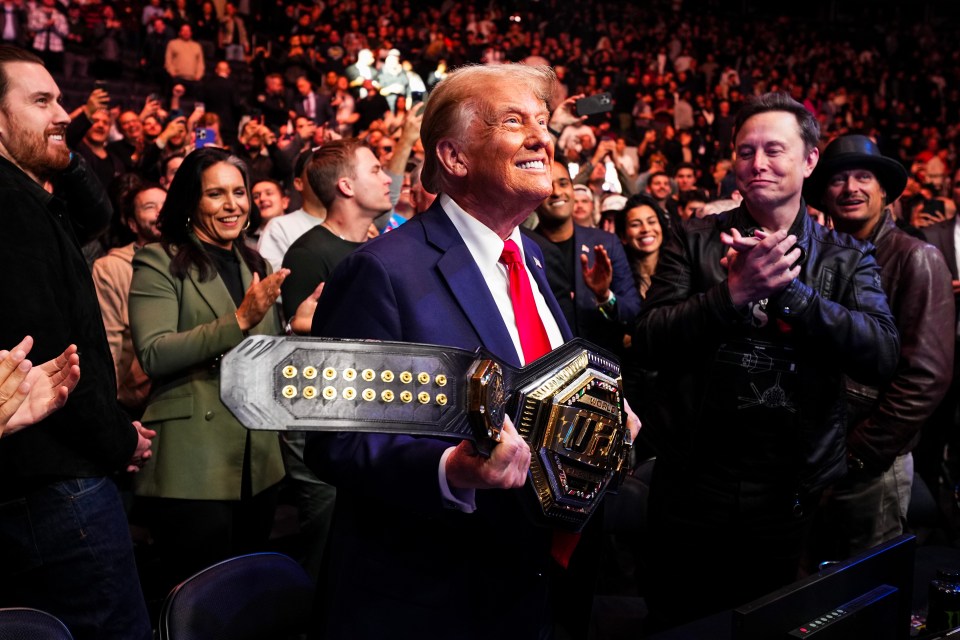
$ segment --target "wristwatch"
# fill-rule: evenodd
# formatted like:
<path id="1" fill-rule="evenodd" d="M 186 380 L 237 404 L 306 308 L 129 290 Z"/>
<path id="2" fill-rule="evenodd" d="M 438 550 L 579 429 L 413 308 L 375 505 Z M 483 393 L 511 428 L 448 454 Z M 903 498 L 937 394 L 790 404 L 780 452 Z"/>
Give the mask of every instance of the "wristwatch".
<path id="1" fill-rule="evenodd" d="M 605 318 L 610 319 L 614 319 L 613 316 L 617 301 L 616 297 L 612 290 L 611 290 L 608 297 L 605 301 L 598 304 L 598 309 Z"/>

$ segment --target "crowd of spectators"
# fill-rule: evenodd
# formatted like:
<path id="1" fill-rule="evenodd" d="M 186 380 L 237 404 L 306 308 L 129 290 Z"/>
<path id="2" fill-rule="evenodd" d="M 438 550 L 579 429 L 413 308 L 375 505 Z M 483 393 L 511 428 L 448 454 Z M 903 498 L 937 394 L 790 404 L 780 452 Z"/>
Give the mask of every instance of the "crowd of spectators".
<path id="1" fill-rule="evenodd" d="M 124 166 L 112 159 L 114 177 L 133 169 L 152 179 L 159 179 L 158 161 L 190 148 L 198 131 L 212 131 L 218 144 L 239 144 L 256 170 L 292 189 L 292 153 L 277 153 L 294 145 L 298 150 L 336 136 L 362 136 L 377 128 L 396 138 L 405 108 L 422 99 L 449 69 L 465 63 L 519 61 L 554 65 L 567 96 L 610 91 L 613 108 L 561 133 L 558 153 L 578 169 L 591 165 L 596 171 L 598 196 L 607 191 L 644 191 L 649 168 L 664 170 L 673 178 L 680 163 L 693 164 L 697 183 L 712 199 L 729 196 L 733 186 L 725 164 L 730 155 L 733 118 L 745 95 L 782 89 L 807 106 L 820 120 L 826 141 L 844 133 L 861 132 L 876 138 L 883 152 L 900 159 L 914 177 L 906 195 L 923 194 L 926 199 L 951 195 L 960 109 L 958 50 L 951 47 L 946 30 L 910 20 L 867 28 L 793 18 L 767 19 L 721 14 L 715 6 L 678 2 L 639 6 L 604 3 L 520 2 L 307 2 L 301 3 L 160 1 L 108 2 L 5 1 L 3 39 L 33 48 L 58 77 L 96 79 L 130 77 L 156 81 L 157 96 L 111 96 L 108 139 Z M 86 142 L 102 136 L 95 122 Z M 246 124 L 247 118 L 262 122 L 266 129 Z"/>
<path id="2" fill-rule="evenodd" d="M 738 197 L 730 168 L 735 115 L 746 96 L 771 91 L 786 91 L 820 120 L 823 146 L 838 135 L 863 132 L 910 171 L 910 182 L 895 210 L 903 227 L 922 227 L 954 216 L 960 197 L 957 151 L 960 132 L 960 54 L 945 31 L 920 22 L 856 28 L 797 19 L 728 16 L 683 2 L 631 4 L 548 0 L 522 2 L 288 1 L 115 1 L 5 0 L 0 15 L 0 39 L 35 51 L 58 79 L 87 83 L 85 104 L 73 104 L 67 141 L 111 195 L 117 214 L 109 232 L 84 248 L 90 263 L 120 248 L 138 246 L 160 239 L 155 216 L 181 162 L 194 149 L 212 145 L 229 149 L 246 165 L 252 200 L 250 237 L 277 271 L 293 239 L 268 233 L 270 221 L 292 211 L 300 233 L 320 224 L 326 212 L 303 173 L 309 152 L 335 139 L 359 137 L 369 145 L 392 180 L 391 210 L 379 219 L 369 234 L 385 233 L 424 208 L 420 181 L 419 106 L 450 69 L 470 63 L 520 62 L 553 66 L 567 102 L 558 105 L 550 126 L 557 138 L 556 158 L 570 170 L 577 225 L 602 227 L 621 236 L 640 297 L 644 297 L 657 260 L 645 247 L 662 242 L 669 227 L 682 219 L 734 207 Z M 610 93 L 611 109 L 582 119 L 569 117 L 573 98 Z M 134 366 L 140 393 L 123 403 L 136 416 L 143 410 L 149 383 L 135 362 L 117 363 L 119 375 Z M 134 77 L 153 89 L 145 95 L 119 95 L 118 86 Z M 289 317 L 300 302 L 283 301 Z"/>

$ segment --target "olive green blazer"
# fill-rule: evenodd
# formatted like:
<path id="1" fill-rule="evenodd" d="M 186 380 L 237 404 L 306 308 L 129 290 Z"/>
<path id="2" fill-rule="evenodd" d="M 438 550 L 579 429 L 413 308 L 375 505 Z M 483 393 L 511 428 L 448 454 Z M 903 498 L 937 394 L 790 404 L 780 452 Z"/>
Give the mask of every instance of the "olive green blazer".
<path id="1" fill-rule="evenodd" d="M 219 400 L 219 357 L 244 340 L 235 315 L 236 306 L 223 281 L 217 276 L 202 283 L 195 268 L 182 280 L 170 274 L 170 258 L 159 244 L 151 244 L 138 251 L 133 260 L 134 272 L 128 304 L 132 336 L 137 356 L 154 385 L 141 423 L 158 432 L 153 441 L 153 456 L 135 478 L 135 493 L 142 496 L 195 499 L 240 500 L 241 478 L 247 432 Z M 252 489 L 255 494 L 277 483 L 285 475 L 276 432 L 250 432 Z M 272 311 L 248 334 L 281 334 L 278 312 Z M 243 287 L 249 287 L 253 275 L 241 259 Z"/>

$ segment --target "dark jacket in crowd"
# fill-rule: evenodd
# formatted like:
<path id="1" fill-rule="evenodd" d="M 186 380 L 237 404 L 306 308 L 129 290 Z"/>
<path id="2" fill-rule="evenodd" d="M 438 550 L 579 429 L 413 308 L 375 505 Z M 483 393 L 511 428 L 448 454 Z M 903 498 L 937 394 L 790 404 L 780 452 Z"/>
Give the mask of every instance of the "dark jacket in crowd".
<path id="1" fill-rule="evenodd" d="M 938 250 L 898 229 L 888 211 L 879 224 L 871 240 L 876 247 L 876 259 L 881 268 L 881 280 L 901 336 L 900 360 L 895 377 L 890 383 L 879 388 L 851 380 L 847 381 L 850 417 L 850 430 L 847 437 L 847 445 L 851 453 L 864 463 L 865 471 L 879 473 L 889 468 L 897 456 L 911 451 L 920 439 L 921 428 L 937 408 L 949 388 L 953 371 L 955 323 L 954 299 L 949 268 Z"/>
<path id="2" fill-rule="evenodd" d="M 718 470 L 720 474 L 791 487 L 802 493 L 813 493 L 841 477 L 846 471 L 846 419 L 843 373 L 863 383 L 880 384 L 894 373 L 899 357 L 899 337 L 881 285 L 880 274 L 871 246 L 817 225 L 802 204 L 790 231 L 802 251 L 802 273 L 782 292 L 746 313 L 732 303 L 722 259 L 728 250 L 718 236 L 735 228 L 748 236 L 757 226 L 745 206 L 703 219 L 692 219 L 674 231 L 663 250 L 634 337 L 641 363 L 659 371 L 655 404 L 644 423 L 644 434 L 661 456 L 681 464 Z"/>
<path id="3" fill-rule="evenodd" d="M 72 343 L 79 347 L 81 379 L 64 407 L 36 425 L 0 441 L 0 498 L 20 496 L 40 486 L 65 478 L 106 476 L 123 467 L 131 459 L 138 440 L 137 432 L 116 401 L 116 378 L 93 283 L 79 246 L 106 228 L 113 211 L 105 192 L 89 172 L 82 159 L 75 154 L 68 169 L 55 181 L 58 196 L 52 195 L 6 159 L 0 158 L 0 198 L 5 203 L 0 241 L 0 296 L 9 306 L 0 316 L 0 344 L 10 349 L 28 334 L 35 339 L 29 358 L 38 365 L 57 356 Z"/>

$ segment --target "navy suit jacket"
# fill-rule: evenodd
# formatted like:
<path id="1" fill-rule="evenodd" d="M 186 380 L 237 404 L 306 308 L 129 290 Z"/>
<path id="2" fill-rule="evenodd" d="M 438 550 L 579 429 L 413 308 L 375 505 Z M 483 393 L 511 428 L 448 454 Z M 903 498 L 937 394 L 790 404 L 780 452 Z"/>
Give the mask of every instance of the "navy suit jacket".
<path id="1" fill-rule="evenodd" d="M 573 283 L 560 282 L 560 274 L 548 273 L 547 277 L 554 292 L 558 296 L 564 291 L 573 293 L 573 314 L 566 317 L 573 334 L 616 353 L 622 353 L 623 336 L 638 317 L 642 303 L 622 244 L 616 236 L 599 229 L 574 225 Z M 595 264 L 595 250 L 595 245 L 602 245 L 611 259 L 613 277 L 610 287 L 617 299 L 614 318 L 608 321 L 599 310 L 595 294 L 588 287 L 583 277 L 580 256 L 586 255 L 590 266 Z M 558 251 L 551 241 L 536 231 L 524 232 L 535 241 L 544 253 Z"/>
<path id="2" fill-rule="evenodd" d="M 958 279 L 958 269 L 954 237 L 954 230 L 957 223 L 953 218 L 921 229 L 921 231 L 927 241 L 941 251 L 945 258 L 951 273 L 952 279 Z"/>
<path id="3" fill-rule="evenodd" d="M 305 461 L 322 478 L 337 486 L 337 503 L 326 557 L 330 563 L 326 632 L 333 638 L 427 637 L 432 638 L 533 638 L 551 620 L 546 610 L 546 577 L 549 571 L 550 530 L 534 527 L 523 513 L 518 491 L 476 491 L 477 511 L 468 515 L 443 506 L 438 479 L 439 460 L 451 442 L 429 437 L 357 434 L 310 434 Z M 519 366 L 519 358 L 489 290 L 465 243 L 437 201 L 432 208 L 385 236 L 372 240 L 342 261 L 325 285 L 314 319 L 313 335 L 432 343 L 472 350 L 482 346 L 513 366 Z M 525 261 L 567 340 L 572 336 L 547 283 L 538 247 L 524 238 Z M 487 610 L 494 592 L 495 610 Z"/>
<path id="4" fill-rule="evenodd" d="M 315 103 L 315 122 L 319 125 L 335 122 L 336 110 L 331 106 L 330 96 L 313 92 Z M 306 109 L 304 103 L 305 97 L 298 92 L 292 92 L 289 98 L 289 102 L 297 116 L 306 116 Z"/>
<path id="5" fill-rule="evenodd" d="M 936 247 L 944 256 L 950 271 L 952 280 L 959 280 L 954 233 L 956 222 L 953 218 L 921 229 L 926 241 Z M 957 319 L 960 319 L 960 295 L 955 294 L 956 310 Z M 955 362 L 955 369 L 960 370 L 960 362 Z M 958 349 L 960 349 L 960 335 L 958 335 Z"/>

